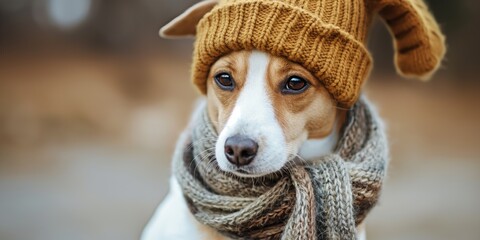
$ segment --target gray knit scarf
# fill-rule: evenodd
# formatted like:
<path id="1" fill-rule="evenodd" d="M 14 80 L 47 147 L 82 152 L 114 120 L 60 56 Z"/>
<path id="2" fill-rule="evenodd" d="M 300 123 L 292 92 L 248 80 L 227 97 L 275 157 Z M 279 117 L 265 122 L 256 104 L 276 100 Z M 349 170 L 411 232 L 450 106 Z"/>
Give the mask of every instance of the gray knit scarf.
<path id="1" fill-rule="evenodd" d="M 388 147 L 381 123 L 367 101 L 361 98 L 349 113 L 335 152 L 314 161 L 304 161 L 287 164 L 282 171 L 259 178 L 242 178 L 220 170 L 215 159 L 215 145 L 217 134 L 210 121 L 206 110 L 196 118 L 183 142 L 179 143 L 174 161 L 174 172 L 191 211 L 199 222 L 215 229 L 226 236 L 237 239 L 356 239 L 356 226 L 363 221 L 369 211 L 377 202 L 384 177 L 388 158 Z"/>

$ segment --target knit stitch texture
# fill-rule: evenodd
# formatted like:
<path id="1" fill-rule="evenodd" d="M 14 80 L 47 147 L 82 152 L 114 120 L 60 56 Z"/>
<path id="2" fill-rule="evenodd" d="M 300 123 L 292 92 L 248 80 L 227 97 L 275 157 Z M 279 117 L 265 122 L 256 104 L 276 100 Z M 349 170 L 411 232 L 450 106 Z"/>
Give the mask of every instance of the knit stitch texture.
<path id="1" fill-rule="evenodd" d="M 360 99 L 348 113 L 348 119 L 339 142 L 334 153 L 312 161 L 291 161 L 282 171 L 258 178 L 242 178 L 223 171 L 218 167 L 215 157 L 215 146 L 217 135 L 205 110 L 194 120 L 191 131 L 185 133 L 183 139 L 179 142 L 174 159 L 174 172 L 192 213 L 198 221 L 234 239 L 290 239 L 308 240 L 315 239 L 356 239 L 356 226 L 364 220 L 367 214 L 377 202 L 384 177 L 388 159 L 388 148 L 382 125 L 376 113 L 365 99 Z"/>
<path id="2" fill-rule="evenodd" d="M 400 74 L 411 77 L 427 78 L 438 68 L 445 53 L 444 38 L 435 20 L 422 0 L 351 0 L 345 1 L 327 0 L 220 0 L 218 4 L 199 21 L 196 30 L 195 49 L 193 59 L 192 79 L 202 93 L 206 93 L 206 81 L 211 65 L 220 57 L 231 52 L 241 50 L 261 50 L 300 64 L 317 77 L 337 101 L 340 106 L 351 107 L 359 97 L 361 86 L 369 74 L 372 64 L 371 56 L 365 47 L 369 28 L 374 17 L 378 13 L 388 26 L 394 39 L 396 52 L 395 56 L 397 69 Z"/>

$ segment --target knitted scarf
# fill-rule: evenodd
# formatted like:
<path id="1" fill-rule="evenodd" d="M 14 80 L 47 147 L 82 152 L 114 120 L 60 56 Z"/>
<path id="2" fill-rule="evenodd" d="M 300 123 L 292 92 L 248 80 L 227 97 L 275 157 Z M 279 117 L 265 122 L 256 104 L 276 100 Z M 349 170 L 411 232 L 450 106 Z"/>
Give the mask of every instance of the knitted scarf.
<path id="1" fill-rule="evenodd" d="M 174 158 L 174 173 L 180 185 L 191 212 L 199 222 L 215 229 L 226 236 L 237 239 L 356 239 L 356 226 L 363 221 L 369 211 L 377 202 L 386 170 L 388 155 L 387 143 L 380 120 L 365 99 L 361 98 L 348 113 L 347 120 L 334 153 L 312 161 L 291 161 L 280 171 L 260 178 L 244 178 L 222 171 L 218 166 L 215 159 L 215 144 L 218 136 L 209 119 L 206 109 L 194 119 L 191 129 L 179 144 Z"/>

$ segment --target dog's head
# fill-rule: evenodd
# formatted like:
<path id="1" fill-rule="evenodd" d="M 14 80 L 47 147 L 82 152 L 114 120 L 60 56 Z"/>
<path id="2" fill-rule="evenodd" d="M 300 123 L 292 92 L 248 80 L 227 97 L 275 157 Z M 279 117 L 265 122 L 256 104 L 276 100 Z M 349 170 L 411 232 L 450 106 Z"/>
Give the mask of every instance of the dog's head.
<path id="1" fill-rule="evenodd" d="M 260 51 L 237 51 L 222 57 L 212 65 L 207 83 L 207 94 L 209 115 L 219 134 L 216 149 L 216 157 L 219 165 L 222 169 L 244 175 L 261 175 L 279 170 L 283 167 L 288 160 L 294 158 L 298 154 L 303 142 L 309 138 L 322 139 L 330 135 L 335 125 L 337 110 L 335 101 L 321 83 L 307 70 L 301 66 L 280 57 L 276 57 Z"/>
<path id="2" fill-rule="evenodd" d="M 318 5 L 316 0 L 306 1 L 304 8 L 290 7 L 294 3 L 290 1 L 224 1 L 209 0 L 200 2 L 162 28 L 160 34 L 165 37 L 196 36 L 198 28 L 203 30 L 199 37 L 205 44 L 196 44 L 194 81 L 201 91 L 207 95 L 209 116 L 219 134 L 215 151 L 218 164 L 223 170 L 246 176 L 259 176 L 280 170 L 287 162 L 299 155 L 306 158 L 305 144 L 308 139 L 317 139 L 320 144 L 315 145 L 317 155 L 329 153 L 335 145 L 335 136 L 345 116 L 345 112 L 336 106 L 351 106 L 358 96 L 358 91 L 369 70 L 370 58 L 363 44 L 372 13 L 377 12 L 384 18 L 395 38 L 397 69 L 405 75 L 423 78 L 430 75 L 437 69 L 444 54 L 443 38 L 436 24 L 421 0 L 361 0 L 352 2 L 348 7 L 359 20 L 337 27 L 332 27 L 333 23 L 346 24 L 329 16 L 327 23 L 322 22 L 325 17 Z M 252 30 L 257 27 L 273 33 L 270 25 L 279 21 L 285 32 L 273 31 L 281 36 L 277 38 Z M 239 20 L 250 21 L 250 17 L 255 19 L 254 24 L 244 28 Z M 343 58 L 354 65 L 350 66 L 336 66 Z M 363 14 L 357 14 L 352 6 L 359 7 Z M 296 17 L 280 17 L 282 12 Z M 323 0 L 329 2 L 341 5 L 341 1 Z M 207 20 L 197 26 L 207 13 Z M 297 38 L 301 38 L 306 44 L 299 44 Z M 276 13 L 264 13 L 270 9 Z M 230 36 L 227 41 L 222 34 Z M 249 39 L 248 34 L 257 35 Z M 327 51 L 323 55 L 317 51 Z M 278 48 L 273 43 L 281 44 Z M 293 43 L 285 46 L 285 42 Z M 282 53 L 276 55 L 269 52 Z M 310 43 L 317 47 L 312 48 Z"/>

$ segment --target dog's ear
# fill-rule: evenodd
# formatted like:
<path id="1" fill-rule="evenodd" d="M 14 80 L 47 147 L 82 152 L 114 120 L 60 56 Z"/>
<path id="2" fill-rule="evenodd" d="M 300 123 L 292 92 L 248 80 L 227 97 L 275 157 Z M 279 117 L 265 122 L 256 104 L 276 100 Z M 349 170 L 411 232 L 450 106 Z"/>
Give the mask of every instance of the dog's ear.
<path id="1" fill-rule="evenodd" d="M 190 37 L 194 37 L 196 33 L 196 26 L 202 17 L 211 10 L 214 6 L 218 4 L 218 0 L 206 0 L 198 3 L 194 5 L 188 9 L 183 13 L 161 28 L 159 33 L 161 37 L 166 38 L 175 38 Z"/>
<path id="2" fill-rule="evenodd" d="M 389 28 L 391 34 L 394 39 L 395 51 L 395 60 L 397 71 L 401 76 L 417 78 L 423 80 L 428 80 L 435 71 L 439 68 L 446 51 L 445 42 L 445 38 L 433 16 L 432 16 L 423 0 L 366 0 L 370 2 Z"/>

